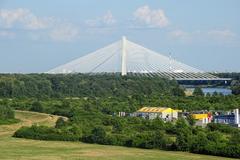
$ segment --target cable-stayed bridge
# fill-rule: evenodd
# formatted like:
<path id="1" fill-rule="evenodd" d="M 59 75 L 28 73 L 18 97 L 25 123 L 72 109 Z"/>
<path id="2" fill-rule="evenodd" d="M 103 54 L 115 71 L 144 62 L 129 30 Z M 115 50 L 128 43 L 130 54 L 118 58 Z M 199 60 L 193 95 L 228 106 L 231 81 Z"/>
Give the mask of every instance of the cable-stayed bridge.
<path id="1" fill-rule="evenodd" d="M 122 76 L 127 75 L 138 75 L 140 74 L 150 76 L 159 76 L 171 79 L 182 80 L 230 80 L 228 79 L 223 79 L 211 74 L 195 68 L 173 59 L 139 45 L 126 39 L 124 36 L 122 39 L 103 48 L 72 61 L 63 65 L 57 67 L 47 72 L 48 73 L 58 74 L 75 73 L 88 73 L 92 74 L 107 73 L 121 73 Z"/>

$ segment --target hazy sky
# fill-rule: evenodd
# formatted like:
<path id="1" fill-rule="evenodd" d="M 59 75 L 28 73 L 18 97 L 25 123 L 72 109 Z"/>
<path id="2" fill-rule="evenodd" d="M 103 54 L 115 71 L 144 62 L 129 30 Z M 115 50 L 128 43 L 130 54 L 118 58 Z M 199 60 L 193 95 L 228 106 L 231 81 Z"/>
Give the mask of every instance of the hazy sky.
<path id="1" fill-rule="evenodd" d="M 196 1 L 190 0 L 113 0 L 37 0 L 0 0 L 0 72 L 45 72 L 59 65 L 89 53 L 108 44 L 118 40 L 124 35 L 130 40 L 160 53 L 167 55 L 171 52 L 172 57 L 191 66 L 207 71 L 240 71 L 240 0 L 200 0 Z"/>

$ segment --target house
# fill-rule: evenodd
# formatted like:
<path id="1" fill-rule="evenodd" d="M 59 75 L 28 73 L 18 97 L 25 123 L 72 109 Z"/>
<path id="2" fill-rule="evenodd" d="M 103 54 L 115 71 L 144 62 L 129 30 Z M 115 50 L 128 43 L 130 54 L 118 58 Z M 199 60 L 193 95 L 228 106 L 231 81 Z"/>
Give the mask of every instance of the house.
<path id="1" fill-rule="evenodd" d="M 175 110 L 171 108 L 159 107 L 144 107 L 135 112 L 136 116 L 141 117 L 148 119 L 152 119 L 159 118 L 163 119 L 165 121 L 171 121 L 178 118 L 178 113 L 182 111 L 178 110 Z"/>

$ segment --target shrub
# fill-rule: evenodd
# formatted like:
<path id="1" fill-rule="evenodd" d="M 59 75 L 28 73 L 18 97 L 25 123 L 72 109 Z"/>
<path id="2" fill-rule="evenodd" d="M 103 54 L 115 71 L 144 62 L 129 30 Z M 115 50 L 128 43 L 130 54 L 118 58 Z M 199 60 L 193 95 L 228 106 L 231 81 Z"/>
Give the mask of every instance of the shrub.
<path id="1" fill-rule="evenodd" d="M 32 127 L 23 127 L 16 131 L 13 136 L 16 137 L 21 138 L 25 138 L 41 140 L 53 140 L 70 141 L 79 141 L 81 137 L 80 137 L 76 135 L 70 134 L 66 132 L 61 132 L 63 131 L 54 128 L 42 126 L 37 126 L 33 125 Z"/>
<path id="2" fill-rule="evenodd" d="M 43 112 L 43 108 L 42 104 L 38 101 L 34 102 L 33 102 L 31 107 L 30 110 L 36 112 Z"/>
<path id="3" fill-rule="evenodd" d="M 15 117 L 14 111 L 9 107 L 5 105 L 0 105 L 0 120 L 14 119 Z"/>
<path id="4" fill-rule="evenodd" d="M 59 117 L 57 121 L 56 120 L 55 128 L 60 128 L 64 126 L 65 126 L 66 123 L 63 117 Z"/>

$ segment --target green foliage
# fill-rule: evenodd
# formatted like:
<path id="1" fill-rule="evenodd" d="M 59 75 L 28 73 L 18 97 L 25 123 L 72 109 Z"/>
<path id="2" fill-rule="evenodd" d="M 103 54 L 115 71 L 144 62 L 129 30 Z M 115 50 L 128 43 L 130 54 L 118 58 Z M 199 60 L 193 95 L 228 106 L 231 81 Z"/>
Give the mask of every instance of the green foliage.
<path id="1" fill-rule="evenodd" d="M 206 148 L 206 144 L 210 143 L 208 141 L 207 135 L 203 132 L 198 132 L 197 134 L 193 136 L 192 143 L 190 147 L 190 151 L 194 153 L 205 153 L 207 152 Z"/>
<path id="2" fill-rule="evenodd" d="M 185 119 L 179 118 L 176 123 L 170 122 L 164 123 L 161 119 L 147 120 L 136 117 L 120 117 L 112 116 L 93 111 L 85 111 L 80 108 L 75 108 L 68 122 L 66 122 L 60 118 L 57 120 L 56 127 L 54 128 L 39 126 L 25 127 L 18 130 L 14 135 L 15 137 L 48 140 L 79 141 L 90 143 L 106 144 L 111 145 L 119 145 L 123 146 L 144 148 L 151 149 L 153 148 L 167 150 L 172 150 L 187 151 L 195 153 L 216 155 L 220 156 L 233 157 L 239 158 L 240 131 L 231 127 L 231 133 L 230 131 L 226 137 L 226 128 L 221 128 L 222 126 L 209 125 L 207 128 L 201 128 L 193 126 Z"/>
<path id="3" fill-rule="evenodd" d="M 240 73 L 236 73 L 232 72 L 234 73 L 219 73 L 218 76 L 227 78 L 231 78 L 232 80 L 231 85 L 232 93 L 236 95 L 240 95 Z"/>
<path id="4" fill-rule="evenodd" d="M 232 89 L 232 93 L 236 95 L 240 95 L 240 81 L 238 81 L 238 82 L 234 84 L 231 88 Z"/>
<path id="5" fill-rule="evenodd" d="M 184 119 L 180 118 L 180 120 L 179 118 L 176 124 L 176 141 L 177 149 L 183 151 L 189 151 L 191 143 L 192 143 L 192 131 L 189 125 L 188 126 L 188 122 Z"/>
<path id="6" fill-rule="evenodd" d="M 18 119 L 7 119 L 3 120 L 0 120 L 0 125 L 8 125 L 20 122 Z"/>
<path id="7" fill-rule="evenodd" d="M 184 89 L 183 89 L 178 86 L 176 86 L 176 87 L 172 89 L 172 95 L 175 96 L 185 96 L 185 94 Z"/>
<path id="8" fill-rule="evenodd" d="M 63 117 L 59 117 L 57 121 L 56 122 L 55 128 L 60 128 L 65 126 L 66 124 L 66 123 Z"/>
<path id="9" fill-rule="evenodd" d="M 157 130 L 154 134 L 153 136 L 154 148 L 163 149 L 170 149 L 170 147 L 173 143 L 173 141 L 163 132 L 165 131 L 161 131 Z"/>
<path id="10" fill-rule="evenodd" d="M 79 141 L 80 137 L 77 136 L 79 135 L 74 135 L 70 133 L 65 131 L 65 132 L 61 130 L 55 128 L 42 126 L 37 126 L 33 125 L 32 127 L 23 127 L 16 131 L 13 136 L 16 137 L 22 138 L 26 138 L 42 140 L 54 140 L 71 141 Z"/>
<path id="11" fill-rule="evenodd" d="M 33 102 L 31 107 L 30 110 L 36 112 L 43 112 L 43 108 L 42 104 L 38 101 L 34 102 Z"/>
<path id="12" fill-rule="evenodd" d="M 57 121 L 56 126 L 52 128 L 39 126 L 25 127 L 18 130 L 14 136 L 26 138 L 48 140 L 80 141 L 84 142 L 145 148 L 152 148 L 170 150 L 188 151 L 196 153 L 218 155 L 232 157 L 239 157 L 239 130 L 228 126 L 215 124 L 210 124 L 205 128 L 199 128 L 194 126 L 194 121 L 190 116 L 185 119 L 179 119 L 176 123 L 170 122 L 165 123 L 160 119 L 148 120 L 137 117 L 117 117 L 118 112 L 123 111 L 128 113 L 133 112 L 143 106 L 162 106 L 180 109 L 195 110 L 211 109 L 222 110 L 228 110 L 240 105 L 240 97 L 235 95 L 227 96 L 215 95 L 217 96 L 202 96 L 203 94 L 196 89 L 195 96 L 189 97 L 185 97 L 182 89 L 176 82 L 156 77 L 135 77 L 129 76 L 125 77 L 108 75 L 98 75 L 94 76 L 78 74 L 61 75 L 35 74 L 29 75 L 0 75 L 0 97 L 5 97 L 0 104 L 12 106 L 11 108 L 43 112 L 65 116 L 70 119 L 66 122 L 60 118 Z M 6 99 L 13 97 L 12 99 Z"/>
<path id="13" fill-rule="evenodd" d="M 234 133 L 240 131 L 236 128 L 234 128 L 226 124 L 211 123 L 210 123 L 208 124 L 207 125 L 207 129 L 211 131 L 220 131 L 220 132 L 229 134 Z"/>
<path id="14" fill-rule="evenodd" d="M 19 122 L 19 120 L 15 119 L 15 117 L 14 110 L 7 105 L 6 104 L 2 105 L 0 103 L 0 125 L 7 124 L 11 124 Z"/>
<path id="15" fill-rule="evenodd" d="M 196 120 L 190 115 L 189 114 L 186 118 L 186 119 L 191 126 L 194 126 L 196 122 Z"/>
<path id="16" fill-rule="evenodd" d="M 92 131 L 90 135 L 88 136 L 83 137 L 83 141 L 91 143 L 94 143 L 105 144 L 105 141 L 106 133 L 104 129 L 105 128 L 99 127 L 95 127 Z"/>
<path id="17" fill-rule="evenodd" d="M 193 95 L 196 96 L 204 96 L 204 94 L 201 88 L 200 87 L 196 87 L 193 92 Z"/>
<path id="18" fill-rule="evenodd" d="M 172 81 L 158 77 L 141 77 L 131 76 L 123 77 L 116 75 L 95 75 L 95 76 L 84 74 L 53 75 L 51 74 L 2 74 L 0 77 L 0 97 L 10 98 L 11 97 L 23 98 L 26 97 L 44 98 L 53 97 L 57 98 L 62 97 L 126 97 L 130 95 L 133 96 L 140 93 L 147 96 L 154 95 L 171 95 L 172 90 L 176 90 L 173 92 L 178 95 L 182 95 L 182 90 L 179 89 L 176 81 Z"/>
<path id="19" fill-rule="evenodd" d="M 0 120 L 14 119 L 15 115 L 14 116 L 14 111 L 9 107 L 5 105 L 0 105 Z"/>

